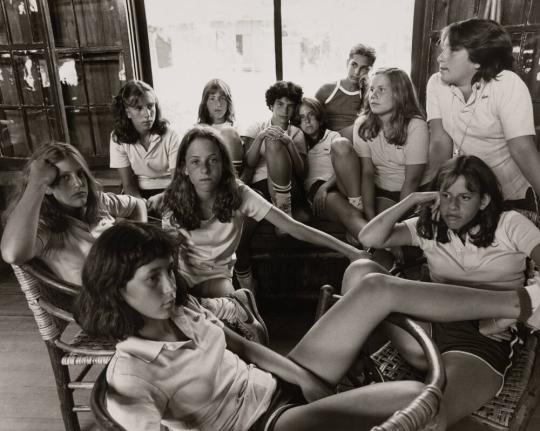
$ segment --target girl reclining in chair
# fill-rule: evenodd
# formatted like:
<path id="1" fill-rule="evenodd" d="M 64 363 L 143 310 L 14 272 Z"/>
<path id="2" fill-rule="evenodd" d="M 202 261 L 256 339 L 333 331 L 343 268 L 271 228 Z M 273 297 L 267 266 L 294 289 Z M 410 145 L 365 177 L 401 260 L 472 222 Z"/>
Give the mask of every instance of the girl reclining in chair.
<path id="1" fill-rule="evenodd" d="M 474 156 L 460 156 L 446 162 L 438 172 L 431 186 L 432 192 L 413 193 L 394 206 L 374 218 L 362 231 L 359 236 L 363 244 L 374 247 L 389 247 L 412 245 L 420 247 L 426 256 L 432 283 L 413 282 L 419 287 L 439 286 L 446 289 L 448 295 L 460 303 L 455 306 L 448 303 L 444 305 L 455 323 L 431 324 L 431 333 L 443 356 L 448 381 L 443 400 L 448 422 L 452 424 L 478 409 L 492 398 L 503 385 L 505 372 L 511 364 L 512 348 L 518 338 L 507 329 L 513 321 L 495 321 L 497 314 L 487 315 L 489 320 L 481 321 L 457 318 L 464 308 L 476 308 L 479 313 L 487 311 L 483 300 L 467 298 L 450 283 L 473 287 L 477 291 L 497 296 L 501 293 L 520 291 L 525 281 L 526 260 L 529 256 L 537 266 L 540 261 L 540 231 L 527 218 L 515 211 L 504 211 L 501 189 L 493 172 L 483 161 Z M 407 361 L 420 368 L 425 368 L 425 361 L 418 359 L 419 351 L 417 345 L 399 330 L 390 329 L 390 338 Z M 408 286 L 411 281 L 379 275 L 379 283 L 392 285 L 397 289 Z M 418 205 L 425 207 L 419 217 L 399 222 L 403 215 Z M 376 263 L 365 263 L 364 272 L 384 272 Z M 439 304 L 429 302 L 426 306 L 431 309 Z"/>
<path id="2" fill-rule="evenodd" d="M 107 371 L 109 413 L 129 431 L 159 429 L 162 422 L 171 429 L 196 429 L 202 431 L 240 431 L 367 430 L 408 404 L 422 389 L 421 383 L 409 381 L 379 383 L 337 394 L 332 390 L 351 365 L 369 333 L 391 312 L 411 314 L 423 319 L 443 321 L 494 317 L 518 319 L 540 326 L 540 288 L 535 286 L 509 291 L 486 291 L 464 287 L 410 283 L 404 286 L 390 283 L 379 285 L 378 278 L 355 287 L 359 265 L 354 264 L 346 271 L 343 283 L 349 292 L 315 324 L 286 358 L 262 346 L 239 338 L 187 294 L 185 281 L 178 274 L 178 242 L 156 226 L 122 223 L 106 231 L 92 247 L 83 271 L 83 288 L 75 315 L 77 321 L 89 333 L 121 340 Z"/>

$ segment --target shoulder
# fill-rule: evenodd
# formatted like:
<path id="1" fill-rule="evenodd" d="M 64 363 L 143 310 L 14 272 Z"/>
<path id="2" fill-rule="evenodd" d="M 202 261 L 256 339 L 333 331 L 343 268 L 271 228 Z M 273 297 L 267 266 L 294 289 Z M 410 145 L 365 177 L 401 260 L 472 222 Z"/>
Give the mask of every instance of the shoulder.
<path id="1" fill-rule="evenodd" d="M 415 117 L 410 119 L 409 124 L 408 122 L 407 130 L 409 133 L 414 132 L 424 132 L 428 133 L 428 129 L 427 122 L 422 118 Z"/>
<path id="2" fill-rule="evenodd" d="M 339 132 L 328 129 L 327 129 L 323 137 L 323 140 L 328 140 L 329 142 L 333 142 L 337 140 L 342 138 L 341 134 L 339 134 Z"/>
<path id="3" fill-rule="evenodd" d="M 336 85 L 336 82 L 330 82 L 324 84 L 317 90 L 314 97 L 322 103 L 324 103 Z"/>
<path id="4" fill-rule="evenodd" d="M 439 72 L 432 74 L 428 81 L 427 85 L 426 90 L 428 93 L 450 91 L 450 86 L 442 80 L 440 73 L 441 72 Z"/>
<path id="5" fill-rule="evenodd" d="M 486 85 L 498 93 L 514 94 L 516 92 L 521 91 L 525 91 L 529 93 L 527 86 L 523 80 L 515 72 L 508 70 L 503 70 L 493 79 L 489 81 Z"/>

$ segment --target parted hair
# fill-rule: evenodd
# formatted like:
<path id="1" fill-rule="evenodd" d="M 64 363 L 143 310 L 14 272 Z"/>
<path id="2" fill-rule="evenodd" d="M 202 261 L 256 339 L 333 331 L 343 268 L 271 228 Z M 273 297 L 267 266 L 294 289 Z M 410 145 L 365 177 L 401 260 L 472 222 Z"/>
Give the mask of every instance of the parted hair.
<path id="1" fill-rule="evenodd" d="M 21 198 L 28 184 L 31 163 L 37 160 L 45 160 L 52 164 L 67 159 L 71 159 L 81 167 L 86 178 L 88 191 L 87 202 L 85 206 L 81 209 L 80 219 L 90 225 L 97 222 L 99 214 L 99 202 L 100 186 L 92 174 L 83 156 L 78 149 L 69 144 L 61 142 L 52 142 L 40 146 L 33 152 L 23 170 L 22 180 L 14 192 L 9 206 L 4 215 L 4 219 L 7 219 Z M 58 233 L 60 237 L 72 226 L 65 207 L 54 198 L 53 194 L 46 194 L 42 202 L 40 209 L 40 221 L 53 235 Z M 49 187 L 54 188 L 57 183 L 58 179 Z"/>
<path id="2" fill-rule="evenodd" d="M 314 98 L 307 97 L 303 97 L 300 104 L 297 107 L 294 119 L 297 127 L 301 127 L 300 114 L 299 110 L 302 105 L 304 105 L 311 109 L 314 113 L 316 118 L 319 123 L 319 134 L 318 138 L 316 142 L 312 142 L 313 140 L 306 133 L 304 136 L 309 148 L 313 146 L 323 137 L 325 132 L 327 128 L 327 118 L 326 113 L 324 107 L 320 101 Z"/>
<path id="3" fill-rule="evenodd" d="M 301 102 L 303 94 L 302 88 L 298 85 L 290 81 L 277 81 L 266 90 L 265 95 L 265 100 L 268 108 L 272 108 L 276 100 L 285 97 L 289 99 L 296 106 Z"/>
<path id="4" fill-rule="evenodd" d="M 349 52 L 349 60 L 355 55 L 360 55 L 366 57 L 369 61 L 371 67 L 376 59 L 376 50 L 369 46 L 360 43 L 352 46 Z"/>
<path id="5" fill-rule="evenodd" d="M 512 70 L 514 59 L 512 54 L 513 48 L 511 38 L 507 31 L 499 24 L 496 21 L 484 19 L 473 18 L 453 23 L 444 28 L 441 35 L 441 41 L 447 38 L 449 45 L 452 50 L 463 48 L 467 50 L 471 62 L 479 64 L 479 67 L 472 79 L 472 85 L 482 79 L 487 82 L 495 78 L 502 70 Z"/>
<path id="6" fill-rule="evenodd" d="M 188 230 L 193 230 L 200 227 L 203 216 L 201 205 L 195 189 L 189 177 L 186 173 L 186 155 L 189 148 L 197 138 L 211 140 L 217 147 L 221 156 L 222 170 L 222 175 L 216 191 L 216 196 L 213 206 L 213 213 L 220 222 L 225 223 L 231 221 L 233 214 L 241 205 L 241 198 L 230 156 L 220 135 L 210 126 L 197 125 L 188 131 L 182 139 L 178 153 L 173 179 L 165 191 L 163 202 L 164 210 L 171 212 L 171 222 Z"/>
<path id="7" fill-rule="evenodd" d="M 188 296 L 185 282 L 178 272 L 178 254 L 183 240 L 181 236 L 174 237 L 160 228 L 149 224 L 128 222 L 122 222 L 105 231 L 92 246 L 85 262 L 82 273 L 82 288 L 75 301 L 74 318 L 84 331 L 91 335 L 119 340 L 138 334 L 144 323 L 143 316 L 124 301 L 122 291 L 133 277 L 138 268 L 160 258 L 171 258 L 177 287 L 176 300 L 177 305 L 185 304 Z"/>
<path id="8" fill-rule="evenodd" d="M 155 134 L 162 136 L 167 130 L 168 122 L 161 117 L 161 109 L 155 93 L 152 87 L 143 81 L 137 80 L 130 80 L 120 89 L 117 95 L 113 98 L 112 107 L 114 122 L 113 135 L 113 140 L 118 143 L 135 144 L 140 137 L 131 120 L 127 117 L 126 106 L 132 107 L 136 106 L 142 96 L 148 93 L 152 94 L 156 101 L 156 110 L 155 119 L 150 131 Z"/>
<path id="9" fill-rule="evenodd" d="M 459 177 L 463 175 L 468 191 L 479 193 L 481 196 L 486 195 L 490 197 L 490 202 L 485 208 L 480 210 L 469 224 L 462 229 L 468 232 L 472 243 L 478 247 L 487 247 L 493 244 L 496 229 L 501 215 L 504 209 L 503 204 L 503 197 L 500 185 L 495 175 L 486 163 L 476 156 L 461 155 L 444 163 L 438 171 L 430 186 L 431 191 L 446 191 Z M 433 220 L 430 207 L 426 206 L 421 211 L 416 228 L 418 235 L 423 238 L 434 239 L 438 242 L 443 243 L 449 242 L 448 227 L 442 218 L 437 221 Z"/>
<path id="10" fill-rule="evenodd" d="M 390 120 L 391 126 L 390 131 L 385 136 L 388 142 L 397 146 L 402 146 L 406 144 L 409 122 L 414 118 L 425 119 L 425 116 L 419 103 L 414 85 L 406 72 L 398 68 L 392 67 L 390 68 L 382 68 L 375 71 L 373 78 L 379 75 L 383 75 L 387 77 L 391 88 L 394 107 Z M 382 122 L 378 116 L 372 110 L 367 102 L 363 112 L 365 119 L 359 127 L 358 134 L 364 141 L 375 139 L 381 131 L 382 127 Z"/>
<path id="11" fill-rule="evenodd" d="M 212 79 L 204 86 L 201 100 L 198 111 L 198 123 L 212 125 L 212 119 L 207 107 L 207 102 L 210 96 L 217 91 L 221 91 L 226 99 L 227 103 L 227 109 L 225 115 L 225 120 L 233 124 L 235 119 L 235 114 L 231 90 L 227 83 L 220 79 Z"/>

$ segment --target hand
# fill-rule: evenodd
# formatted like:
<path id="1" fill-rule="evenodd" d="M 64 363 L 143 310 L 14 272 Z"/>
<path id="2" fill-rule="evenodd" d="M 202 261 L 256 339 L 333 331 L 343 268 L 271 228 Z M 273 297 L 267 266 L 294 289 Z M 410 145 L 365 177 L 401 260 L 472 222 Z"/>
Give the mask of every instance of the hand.
<path id="1" fill-rule="evenodd" d="M 57 178 L 59 174 L 58 168 L 52 163 L 46 160 L 34 160 L 30 166 L 30 170 L 29 175 L 28 184 L 39 185 L 44 185 L 49 186 L 53 185 Z"/>
<path id="2" fill-rule="evenodd" d="M 438 222 L 440 218 L 440 192 L 413 192 L 414 200 L 417 204 L 422 206 L 429 205 L 431 210 L 432 218 L 433 222 Z"/>
<path id="3" fill-rule="evenodd" d="M 158 213 L 161 213 L 161 210 L 164 198 L 164 193 L 166 192 L 162 192 L 160 193 L 155 195 L 148 198 L 146 202 L 149 210 L 152 210 Z"/>
<path id="4" fill-rule="evenodd" d="M 264 138 L 269 139 L 280 140 L 284 133 L 283 129 L 281 127 L 272 125 L 264 130 L 262 133 Z"/>
<path id="5" fill-rule="evenodd" d="M 493 339 L 497 341 L 509 341 L 512 339 L 512 335 L 506 330 L 517 322 L 515 319 L 506 319 L 500 318 L 498 319 L 484 319 L 479 321 L 479 332 L 483 335 L 489 338 Z"/>
<path id="6" fill-rule="evenodd" d="M 315 195 L 313 201 L 313 211 L 316 216 L 320 215 L 325 211 L 327 194 L 328 194 L 327 189 L 326 183 L 320 186 Z"/>
<path id="7" fill-rule="evenodd" d="M 304 397 L 308 403 L 324 398 L 331 395 L 335 394 L 335 392 L 328 384 L 318 377 L 312 373 L 306 370 L 302 375 L 301 379 L 298 383 L 302 391 Z"/>

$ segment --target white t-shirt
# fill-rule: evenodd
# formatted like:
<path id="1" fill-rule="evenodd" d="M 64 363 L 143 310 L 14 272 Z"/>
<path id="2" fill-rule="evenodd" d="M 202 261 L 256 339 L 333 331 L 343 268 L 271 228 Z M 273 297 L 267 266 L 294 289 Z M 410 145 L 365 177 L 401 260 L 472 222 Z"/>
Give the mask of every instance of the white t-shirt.
<path id="1" fill-rule="evenodd" d="M 308 161 L 307 168 L 307 176 L 304 182 L 304 187 L 307 192 L 315 182 L 319 180 L 328 181 L 334 173 L 333 166 L 331 160 L 331 146 L 334 141 L 341 138 L 341 136 L 338 132 L 327 129 L 320 141 L 316 143 L 313 147 L 308 150 L 307 161 Z"/>
<path id="2" fill-rule="evenodd" d="M 410 231 L 412 238 L 412 244 L 420 247 L 426 257 L 430 272 L 431 279 L 435 282 L 503 290 L 516 289 L 524 285 L 525 277 L 526 259 L 535 247 L 540 244 L 540 230 L 528 219 L 516 211 L 507 211 L 502 214 L 495 232 L 493 245 L 486 247 L 478 247 L 471 243 L 468 234 L 464 244 L 456 233 L 449 230 L 449 242 L 444 244 L 431 240 L 419 237 L 416 231 L 417 218 L 408 219 L 404 221 Z"/>
<path id="3" fill-rule="evenodd" d="M 307 153 L 307 149 L 303 133 L 300 129 L 290 124 L 285 133 L 290 136 L 299 154 L 305 156 Z M 263 141 L 260 148 L 260 157 L 251 181 L 253 183 L 266 179 L 268 176 L 265 153 L 265 142 Z M 255 139 L 257 135 L 267 128 L 271 126 L 271 119 L 267 119 L 269 120 L 257 122 L 248 127 L 242 135 L 252 139 Z"/>
<path id="4" fill-rule="evenodd" d="M 386 140 L 382 131 L 372 140 L 367 141 L 358 136 L 358 129 L 366 117 L 361 116 L 356 120 L 353 130 L 353 145 L 359 157 L 371 158 L 375 169 L 374 182 L 377 187 L 389 191 L 401 191 L 405 178 L 405 165 L 428 164 L 429 136 L 426 122 L 422 119 L 416 118 L 411 119 L 408 125 L 406 143 L 402 146 L 393 145 Z M 426 166 L 420 185 L 428 183 L 430 175 Z"/>
<path id="5" fill-rule="evenodd" d="M 153 341 L 133 336 L 116 345 L 116 352 L 107 369 L 107 379 L 110 389 L 107 394 L 107 407 L 111 415 L 125 428 L 131 431 L 144 430 L 159 430 L 161 422 L 172 430 L 194 429 L 201 431 L 246 431 L 268 408 L 277 383 L 272 374 L 247 363 L 227 349 L 221 322 L 207 310 L 203 308 L 191 297 L 186 306 L 178 307 L 172 321 L 190 340 L 175 342 Z"/>
<path id="6" fill-rule="evenodd" d="M 473 86 L 473 91 L 468 101 L 464 100 L 463 95 L 457 87 L 443 83 L 439 73 L 432 75 L 427 84 L 427 99 L 426 103 L 428 120 L 441 119 L 444 129 L 454 142 L 454 153 L 478 156 L 490 166 L 500 182 L 505 199 L 523 199 L 529 185 L 511 155 L 507 144 L 508 140 L 522 136 L 535 135 L 531 96 L 525 83 L 512 71 L 504 70 L 494 79 Z"/>
<path id="7" fill-rule="evenodd" d="M 117 143 L 113 134 L 111 134 L 110 145 L 110 168 L 120 168 L 131 167 L 138 180 L 139 188 L 143 190 L 154 189 L 163 189 L 167 187 L 171 180 L 176 164 L 177 155 L 181 140 L 174 130 L 168 127 L 164 135 L 161 136 L 156 134 L 151 135 L 148 150 L 138 141 L 133 144 L 121 143 Z"/>
<path id="8" fill-rule="evenodd" d="M 220 277 L 232 278 L 232 270 L 236 259 L 235 252 L 240 241 L 245 216 L 261 221 L 272 208 L 272 204 L 250 188 L 238 180 L 240 194 L 242 201 L 240 208 L 234 212 L 231 221 L 222 223 L 214 216 L 208 220 L 203 220 L 200 227 L 189 231 L 179 226 L 171 224 L 170 213 L 163 215 L 163 228 L 176 228 L 191 241 L 185 262 L 180 256 L 180 271 L 190 286 L 193 286 L 208 279 Z"/>

